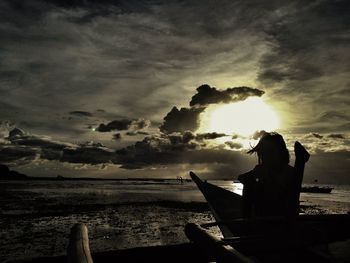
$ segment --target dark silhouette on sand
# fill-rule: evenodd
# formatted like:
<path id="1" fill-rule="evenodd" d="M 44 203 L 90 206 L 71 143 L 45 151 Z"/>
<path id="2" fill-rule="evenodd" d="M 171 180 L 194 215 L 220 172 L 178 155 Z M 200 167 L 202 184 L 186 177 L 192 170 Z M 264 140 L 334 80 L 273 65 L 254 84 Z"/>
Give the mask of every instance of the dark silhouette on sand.
<path id="1" fill-rule="evenodd" d="M 294 167 L 289 165 L 290 156 L 283 137 L 277 133 L 265 133 L 256 146 L 247 153 L 256 153 L 258 157 L 258 163 L 253 170 L 239 176 L 239 179 L 244 186 L 243 193 L 243 213 L 245 217 L 278 216 L 295 216 L 299 214 L 299 199 L 305 164 L 308 160 L 310 155 L 299 142 L 295 142 L 294 149 L 296 158 Z"/>

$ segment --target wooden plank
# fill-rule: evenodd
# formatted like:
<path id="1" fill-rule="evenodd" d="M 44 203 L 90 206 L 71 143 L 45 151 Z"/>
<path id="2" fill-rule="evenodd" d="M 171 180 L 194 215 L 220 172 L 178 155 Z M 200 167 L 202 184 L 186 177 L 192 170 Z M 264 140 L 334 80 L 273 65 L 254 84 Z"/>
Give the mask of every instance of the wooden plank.
<path id="1" fill-rule="evenodd" d="M 210 234 L 204 229 L 198 225 L 193 223 L 188 223 L 185 228 L 185 232 L 187 237 L 204 251 L 210 251 L 217 262 L 227 262 L 248 263 L 252 263 L 253 261 L 247 257 L 236 250 L 232 247 L 224 245 L 219 239 Z"/>
<path id="2" fill-rule="evenodd" d="M 89 244 L 88 231 L 87 227 L 83 224 L 75 224 L 72 228 L 71 230 L 69 243 L 67 251 L 68 263 L 93 263 L 93 262 L 90 251 Z"/>
<path id="3" fill-rule="evenodd" d="M 162 263 L 166 262 L 169 263 L 190 262 L 205 263 L 214 261 L 214 259 L 209 251 L 204 251 L 199 247 L 193 243 L 182 243 L 182 244 L 141 247 L 137 247 L 117 250 L 112 250 L 96 252 L 92 252 L 92 256 L 94 263 L 104 263 L 127 262 L 143 262 Z M 67 263 L 67 256 L 54 256 L 52 257 L 44 257 L 18 260 L 10 263 Z"/>
<path id="4" fill-rule="evenodd" d="M 93 253 L 93 258 L 95 263 L 99 262 L 103 263 L 126 262 L 141 262 L 164 263 L 194 262 L 201 263 L 214 262 L 215 260 L 212 255 L 211 251 L 204 251 L 200 247 L 193 243 L 182 243 L 184 244 L 169 245 L 165 245 L 146 247 L 139 247 L 119 250 L 100 252 Z"/>

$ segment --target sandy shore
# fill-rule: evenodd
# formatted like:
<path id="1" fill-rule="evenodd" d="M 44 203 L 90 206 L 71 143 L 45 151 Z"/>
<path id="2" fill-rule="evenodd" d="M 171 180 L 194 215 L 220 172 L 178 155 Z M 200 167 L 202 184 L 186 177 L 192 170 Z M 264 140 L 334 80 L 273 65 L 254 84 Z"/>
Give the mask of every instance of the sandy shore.
<path id="1" fill-rule="evenodd" d="M 134 247 L 139 246 L 145 246 L 182 243 L 188 241 L 183 231 L 184 225 L 189 222 L 205 223 L 213 221 L 211 214 L 207 209 L 203 210 L 204 204 L 188 204 L 181 207 L 181 203 L 155 203 L 154 204 L 141 203 L 137 204 L 94 207 L 89 206 L 90 211 L 83 211 L 79 208 L 80 211 L 73 211 L 64 215 L 52 211 L 45 215 L 41 213 L 29 215 L 9 215 L 2 218 L 0 225 L 0 245 L 1 249 L 0 260 L 2 262 L 15 259 L 41 256 L 65 254 L 68 241 L 69 230 L 75 223 L 80 222 L 84 223 L 88 226 L 90 239 L 91 250 L 96 252 L 100 251 Z M 215 234 L 219 234 L 218 229 Z"/>

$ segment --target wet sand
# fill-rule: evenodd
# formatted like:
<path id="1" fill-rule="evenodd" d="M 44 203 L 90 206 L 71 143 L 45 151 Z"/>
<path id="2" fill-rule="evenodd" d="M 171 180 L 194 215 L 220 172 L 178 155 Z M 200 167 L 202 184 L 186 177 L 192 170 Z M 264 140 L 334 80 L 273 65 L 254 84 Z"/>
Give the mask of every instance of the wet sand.
<path id="1" fill-rule="evenodd" d="M 138 187 L 132 186 L 125 190 L 114 193 L 97 189 L 90 191 L 86 189 L 90 184 L 85 185 L 83 190 L 73 185 L 48 186 L 42 183 L 34 183 L 30 186 L 18 183 L 8 183 L 5 188 L 3 183 L 0 193 L 0 262 L 7 262 L 19 259 L 66 254 L 70 228 L 77 222 L 85 223 L 89 228 L 90 247 L 93 252 L 143 246 L 147 246 L 182 243 L 188 241 L 183 231 L 185 223 L 192 222 L 202 223 L 210 222 L 214 220 L 205 201 L 176 201 L 179 197 L 167 198 L 171 200 L 161 200 L 159 197 L 162 191 L 158 192 L 147 186 L 149 193 L 145 193 Z M 130 188 L 136 188 L 135 192 L 129 193 Z M 219 230 L 214 228 L 214 233 L 220 235 Z"/>
<path id="2" fill-rule="evenodd" d="M 68 241 L 69 230 L 75 223 L 80 222 L 84 223 L 88 226 L 89 232 L 91 250 L 96 252 L 100 251 L 134 247 L 139 246 L 147 246 L 169 244 L 174 244 L 188 241 L 183 231 L 184 225 L 188 222 L 211 222 L 213 219 L 209 211 L 202 211 L 196 208 L 193 209 L 188 206 L 184 208 L 176 208 L 174 203 L 170 205 L 173 207 L 168 207 L 164 204 L 134 204 L 132 205 L 108 206 L 102 208 L 94 207 L 98 209 L 84 212 L 73 212 L 69 215 L 56 215 L 52 214 L 48 215 L 37 215 L 21 216 L 17 215 L 6 217 L 1 221 L 0 240 L 1 253 L 0 260 L 2 262 L 9 259 L 13 259 L 42 256 L 65 254 Z"/>

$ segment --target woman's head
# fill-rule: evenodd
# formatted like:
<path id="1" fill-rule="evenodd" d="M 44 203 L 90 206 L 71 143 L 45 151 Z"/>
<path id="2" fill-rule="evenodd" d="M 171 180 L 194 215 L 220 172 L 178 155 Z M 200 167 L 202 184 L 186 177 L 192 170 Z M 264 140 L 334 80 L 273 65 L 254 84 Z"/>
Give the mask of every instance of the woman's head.
<path id="1" fill-rule="evenodd" d="M 269 167 L 273 167 L 277 168 L 289 164 L 289 153 L 284 140 L 280 134 L 276 133 L 265 133 L 254 148 L 247 152 L 251 154 L 253 153 L 257 153 L 259 162 L 259 164 L 265 165 Z"/>

